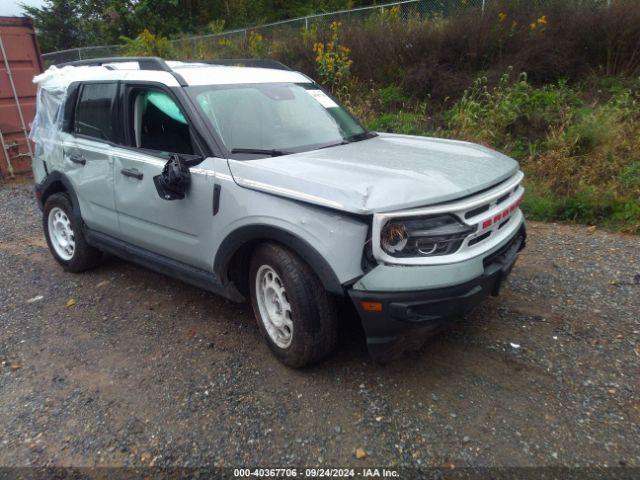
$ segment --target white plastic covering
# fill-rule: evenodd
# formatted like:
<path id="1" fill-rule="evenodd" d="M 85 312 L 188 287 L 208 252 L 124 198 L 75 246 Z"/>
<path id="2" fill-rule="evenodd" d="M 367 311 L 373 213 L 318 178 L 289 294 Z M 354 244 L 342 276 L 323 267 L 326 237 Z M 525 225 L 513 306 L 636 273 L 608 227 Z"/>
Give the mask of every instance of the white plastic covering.
<path id="1" fill-rule="evenodd" d="M 31 127 L 30 138 L 36 145 L 36 156 L 42 156 L 46 160 L 57 146 L 57 136 L 62 124 L 63 116 L 63 106 L 66 98 L 69 81 L 65 81 L 59 73 L 65 70 L 51 67 L 46 71 L 32 80 L 38 85 L 36 101 L 36 114 Z"/>
<path id="2" fill-rule="evenodd" d="M 68 66 L 61 68 L 53 66 L 34 78 L 33 82 L 38 85 L 36 101 L 36 114 L 31 129 L 30 138 L 36 145 L 36 156 L 44 155 L 44 160 L 55 160 L 51 155 L 58 146 L 58 136 L 62 126 L 63 116 L 64 111 L 63 106 L 66 100 L 68 87 L 72 82 L 80 80 L 94 80 L 107 79 L 115 74 L 103 67 L 80 67 Z"/>

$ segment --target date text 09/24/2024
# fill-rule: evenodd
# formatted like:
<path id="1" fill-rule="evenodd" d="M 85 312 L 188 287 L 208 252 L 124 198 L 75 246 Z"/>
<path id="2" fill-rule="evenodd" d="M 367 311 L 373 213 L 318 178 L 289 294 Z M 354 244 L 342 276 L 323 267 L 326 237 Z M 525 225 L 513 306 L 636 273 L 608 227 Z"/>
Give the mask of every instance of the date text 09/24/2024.
<path id="1" fill-rule="evenodd" d="M 312 478 L 352 478 L 356 477 L 367 478 L 399 478 L 399 473 L 397 470 L 385 468 L 307 468 L 303 469 L 291 468 L 236 468 L 233 473 L 235 478 L 243 478 L 256 477 L 263 478 L 267 477 L 274 478 L 293 478 L 297 477 Z"/>

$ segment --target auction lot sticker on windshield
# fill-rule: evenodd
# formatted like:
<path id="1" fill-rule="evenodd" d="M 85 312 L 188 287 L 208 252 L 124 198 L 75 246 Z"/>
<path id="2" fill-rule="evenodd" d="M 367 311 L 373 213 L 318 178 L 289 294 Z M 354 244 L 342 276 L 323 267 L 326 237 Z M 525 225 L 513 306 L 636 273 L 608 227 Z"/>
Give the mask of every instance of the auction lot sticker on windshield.
<path id="1" fill-rule="evenodd" d="M 327 108 L 338 107 L 338 105 L 327 95 L 323 91 L 319 90 L 306 90 L 306 92 L 318 101 L 323 107 Z"/>

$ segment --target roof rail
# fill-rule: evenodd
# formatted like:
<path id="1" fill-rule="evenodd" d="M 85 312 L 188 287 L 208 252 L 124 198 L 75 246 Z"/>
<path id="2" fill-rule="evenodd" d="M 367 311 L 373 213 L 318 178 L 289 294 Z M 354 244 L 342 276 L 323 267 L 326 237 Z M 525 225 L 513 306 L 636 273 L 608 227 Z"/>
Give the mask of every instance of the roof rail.
<path id="1" fill-rule="evenodd" d="M 225 66 L 238 66 L 249 67 L 266 68 L 291 71 L 291 69 L 279 61 L 271 59 L 214 59 L 210 60 L 191 60 L 187 62 L 191 62 Z"/>
<path id="2" fill-rule="evenodd" d="M 164 60 L 158 57 L 107 57 L 103 58 L 99 58 L 82 60 L 67 62 L 54 65 L 58 67 L 71 66 L 102 66 L 106 64 L 134 62 L 138 62 L 140 70 L 151 70 L 173 72 Z"/>

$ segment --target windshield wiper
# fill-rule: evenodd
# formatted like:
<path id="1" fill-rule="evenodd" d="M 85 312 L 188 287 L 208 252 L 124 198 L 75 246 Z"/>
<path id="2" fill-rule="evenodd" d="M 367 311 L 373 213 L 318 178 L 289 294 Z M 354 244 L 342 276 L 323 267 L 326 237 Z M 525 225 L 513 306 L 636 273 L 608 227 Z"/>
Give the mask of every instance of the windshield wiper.
<path id="1" fill-rule="evenodd" d="M 365 131 L 364 132 L 358 133 L 345 138 L 346 141 L 351 142 L 355 142 L 375 137 L 377 134 L 373 132 Z"/>
<path id="2" fill-rule="evenodd" d="M 233 148 L 231 151 L 232 154 L 256 154 L 269 155 L 273 157 L 277 156 L 286 155 L 293 152 L 289 152 L 275 149 L 266 149 L 244 148 Z"/>
<path id="3" fill-rule="evenodd" d="M 349 142 L 345 140 L 342 141 L 338 143 L 335 143 L 316 148 L 318 149 L 324 149 L 339 146 L 343 145 L 347 145 Z"/>
<path id="4" fill-rule="evenodd" d="M 319 149 L 324 149 L 344 145 L 346 145 L 350 143 L 355 142 L 376 136 L 377 134 L 370 132 L 364 132 L 347 137 L 338 143 L 335 143 L 316 148 Z"/>

